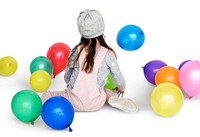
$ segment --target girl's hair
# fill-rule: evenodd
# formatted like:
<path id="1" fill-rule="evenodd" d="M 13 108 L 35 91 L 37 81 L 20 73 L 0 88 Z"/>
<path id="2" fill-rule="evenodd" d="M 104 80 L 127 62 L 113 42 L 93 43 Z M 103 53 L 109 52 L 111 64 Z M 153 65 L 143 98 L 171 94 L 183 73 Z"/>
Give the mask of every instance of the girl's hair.
<path id="1" fill-rule="evenodd" d="M 87 52 L 88 50 L 86 57 L 85 62 L 84 60 L 83 67 L 81 69 L 85 71 L 87 73 L 91 73 L 93 69 L 94 63 L 94 58 L 96 51 L 96 45 L 97 41 L 95 40 L 98 40 L 101 46 L 102 46 L 112 51 L 113 51 L 113 52 L 116 58 L 116 54 L 115 52 L 112 48 L 108 46 L 104 38 L 104 35 L 101 35 L 95 38 L 87 39 L 83 37 L 81 37 L 80 42 L 72 49 L 72 53 L 69 58 L 71 57 L 79 46 L 83 45 L 80 49 L 80 50 L 76 59 L 74 63 L 74 65 L 76 61 L 77 62 L 83 49 L 87 46 L 88 45 L 88 47 Z M 88 44 L 89 44 L 89 42 L 90 44 L 89 46 Z M 90 41 L 91 39 L 91 43 L 90 42 Z"/>

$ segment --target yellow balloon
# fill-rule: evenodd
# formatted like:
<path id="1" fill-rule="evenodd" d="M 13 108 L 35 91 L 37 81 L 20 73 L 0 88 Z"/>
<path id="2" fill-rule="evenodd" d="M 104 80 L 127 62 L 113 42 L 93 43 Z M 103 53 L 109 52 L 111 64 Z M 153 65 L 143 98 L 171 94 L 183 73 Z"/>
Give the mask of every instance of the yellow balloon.
<path id="1" fill-rule="evenodd" d="M 6 56 L 0 59 L 0 74 L 4 76 L 9 76 L 15 73 L 18 67 L 18 63 L 17 63 L 16 59 L 10 56 Z"/>
<path id="2" fill-rule="evenodd" d="M 51 78 L 50 74 L 44 70 L 38 70 L 33 73 L 32 74 L 30 78 L 30 84 L 32 88 L 36 91 L 40 92 L 44 92 L 45 91 L 50 87 L 52 79 Z"/>
<path id="3" fill-rule="evenodd" d="M 157 85 L 152 92 L 151 96 L 150 97 L 150 102 L 153 109 L 155 113 L 161 116 L 165 117 L 169 117 L 175 115 L 177 113 L 178 113 L 182 106 L 183 105 L 184 97 L 182 93 L 182 92 L 179 87 L 174 84 L 170 83 L 164 83 Z"/>

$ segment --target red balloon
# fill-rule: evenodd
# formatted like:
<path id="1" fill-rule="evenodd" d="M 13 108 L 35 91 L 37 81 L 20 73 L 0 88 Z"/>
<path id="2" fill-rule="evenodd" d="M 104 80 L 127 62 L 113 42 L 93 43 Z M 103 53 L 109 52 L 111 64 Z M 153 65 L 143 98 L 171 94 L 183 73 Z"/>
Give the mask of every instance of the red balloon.
<path id="1" fill-rule="evenodd" d="M 66 67 L 68 62 L 68 57 L 70 53 L 70 49 L 69 46 L 64 43 L 59 42 L 54 44 L 48 49 L 47 56 L 52 62 L 54 68 L 53 72 L 53 76 L 55 79 L 55 76 L 62 72 L 64 70 L 65 70 Z"/>

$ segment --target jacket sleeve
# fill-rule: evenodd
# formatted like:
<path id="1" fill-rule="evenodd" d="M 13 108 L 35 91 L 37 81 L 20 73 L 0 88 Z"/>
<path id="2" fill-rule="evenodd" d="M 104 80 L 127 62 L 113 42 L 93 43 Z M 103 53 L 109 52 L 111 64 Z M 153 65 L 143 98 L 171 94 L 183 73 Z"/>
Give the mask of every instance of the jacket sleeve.
<path id="1" fill-rule="evenodd" d="M 73 70 L 74 67 L 77 66 L 77 62 L 75 62 L 76 58 L 78 54 L 78 50 L 74 50 L 76 51 L 73 53 L 71 51 L 70 56 L 72 53 L 72 56 L 68 59 L 68 63 L 66 68 L 65 71 L 64 75 L 64 79 L 66 83 L 69 83 Z"/>
<path id="2" fill-rule="evenodd" d="M 121 91 L 125 91 L 125 86 L 126 86 L 125 84 L 125 80 L 123 74 L 121 72 L 119 65 L 115 56 L 113 52 L 109 50 L 107 53 L 107 62 L 106 62 L 109 68 L 110 72 L 112 76 L 112 78 L 116 85 L 119 89 Z"/>

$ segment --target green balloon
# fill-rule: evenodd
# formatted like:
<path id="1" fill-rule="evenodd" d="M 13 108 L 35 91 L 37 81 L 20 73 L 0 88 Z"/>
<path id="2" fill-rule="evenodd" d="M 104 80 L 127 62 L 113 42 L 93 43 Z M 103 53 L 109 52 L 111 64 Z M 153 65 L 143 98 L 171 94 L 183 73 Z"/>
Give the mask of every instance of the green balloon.
<path id="1" fill-rule="evenodd" d="M 116 85 L 113 80 L 112 77 L 112 76 L 109 72 L 108 76 L 107 81 L 104 87 L 105 88 L 106 88 L 112 91 L 112 92 L 116 92 L 116 91 L 112 89 L 116 87 Z"/>
<path id="2" fill-rule="evenodd" d="M 30 70 L 31 74 L 36 71 L 39 70 L 43 70 L 47 71 L 51 76 L 53 72 L 53 64 L 51 60 L 47 57 L 43 56 L 39 56 L 35 58 L 34 58 L 31 63 L 30 66 Z"/>
<path id="3" fill-rule="evenodd" d="M 34 124 L 34 121 L 40 116 L 42 107 L 42 102 L 40 97 L 35 91 L 29 90 L 22 90 L 18 92 L 17 92 L 12 99 L 11 106 L 12 111 L 15 116 L 20 120 L 23 122 L 32 122 L 30 123 Z"/>

